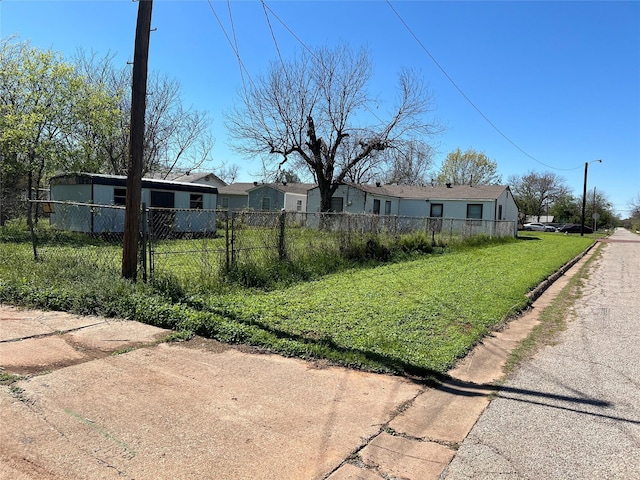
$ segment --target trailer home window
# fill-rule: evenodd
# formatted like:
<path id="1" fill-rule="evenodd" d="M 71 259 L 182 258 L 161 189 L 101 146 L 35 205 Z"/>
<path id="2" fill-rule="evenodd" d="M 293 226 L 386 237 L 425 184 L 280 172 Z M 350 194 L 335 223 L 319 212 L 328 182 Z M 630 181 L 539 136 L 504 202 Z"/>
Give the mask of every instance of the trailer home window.
<path id="1" fill-rule="evenodd" d="M 343 197 L 332 197 L 331 200 L 331 204 L 330 211 L 333 212 L 342 212 L 343 210 L 344 201 Z"/>
<path id="2" fill-rule="evenodd" d="M 116 205 L 122 205 L 122 206 L 126 205 L 126 188 L 114 188 L 113 199 L 113 204 Z"/>
<path id="3" fill-rule="evenodd" d="M 439 203 L 432 203 L 430 206 L 430 217 L 435 218 L 439 218 L 443 217 L 443 204 Z"/>
<path id="4" fill-rule="evenodd" d="M 467 219 L 476 219 L 480 220 L 482 219 L 483 209 L 483 205 L 481 204 L 468 204 L 467 207 Z"/>
<path id="5" fill-rule="evenodd" d="M 190 209 L 203 209 L 203 194 L 190 194 Z"/>

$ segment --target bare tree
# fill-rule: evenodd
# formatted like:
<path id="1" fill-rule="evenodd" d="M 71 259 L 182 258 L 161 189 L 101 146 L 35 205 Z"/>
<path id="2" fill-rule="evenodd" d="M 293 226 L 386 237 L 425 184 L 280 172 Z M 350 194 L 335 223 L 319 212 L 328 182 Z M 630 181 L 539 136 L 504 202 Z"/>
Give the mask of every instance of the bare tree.
<path id="1" fill-rule="evenodd" d="M 239 166 L 235 164 L 228 165 L 224 164 L 218 167 L 216 173 L 218 177 L 226 183 L 230 184 L 234 183 L 237 179 L 239 174 Z"/>
<path id="2" fill-rule="evenodd" d="M 126 175 L 128 166 L 128 148 L 131 101 L 130 97 L 131 81 L 131 73 L 129 68 L 114 68 L 113 61 L 115 55 L 109 52 L 102 57 L 98 57 L 95 52 L 88 53 L 79 49 L 73 60 L 77 72 L 85 78 L 87 82 L 93 85 L 103 85 L 110 93 L 116 102 L 114 127 L 104 131 L 90 139 L 91 146 L 102 161 L 96 170 L 106 173 Z"/>
<path id="3" fill-rule="evenodd" d="M 156 173 L 160 174 L 165 178 L 177 170 L 196 170 L 210 160 L 210 156 L 214 141 L 209 129 L 210 119 L 207 112 L 184 106 L 180 95 L 181 89 L 179 82 L 164 75 L 154 73 L 149 76 L 145 128 L 143 174 Z M 95 148 L 101 152 L 104 160 L 102 170 L 114 174 L 126 175 L 128 167 L 128 149 L 131 100 L 130 95 L 131 71 L 129 67 L 118 68 L 113 65 L 114 54 L 109 53 L 102 57 L 79 50 L 74 60 L 77 68 L 89 82 L 106 86 L 118 100 L 119 121 L 117 127 L 95 139 Z"/>
<path id="4" fill-rule="evenodd" d="M 385 156 L 381 151 L 373 151 L 365 161 L 362 161 L 350 168 L 345 175 L 344 180 L 350 183 L 359 184 L 366 184 L 381 180 Z M 342 147 L 339 151 L 336 160 L 341 169 L 348 165 L 351 159 L 358 155 L 361 150 L 361 140 L 354 136 L 348 136 L 342 142 Z"/>
<path id="5" fill-rule="evenodd" d="M 385 163 L 384 171 L 382 177 L 384 183 L 393 183 L 401 185 L 425 185 L 429 183 L 429 170 L 432 164 L 433 150 L 429 145 L 414 143 L 416 144 L 410 144 L 408 149 L 402 150 L 390 150 Z"/>
<path id="6" fill-rule="evenodd" d="M 640 193 L 638 193 L 635 198 L 629 201 L 628 204 L 631 213 L 630 217 L 640 219 Z"/>
<path id="7" fill-rule="evenodd" d="M 451 183 L 455 185 L 496 185 L 502 183 L 502 177 L 498 174 L 497 163 L 489 158 L 486 154 L 474 150 L 470 148 L 463 153 L 459 148 L 448 154 L 446 158 L 442 164 L 437 176 L 437 180 L 439 184 Z"/>
<path id="8" fill-rule="evenodd" d="M 250 156 L 269 155 L 273 162 L 282 165 L 288 162 L 298 169 L 301 165 L 311 173 L 320 190 L 322 211 L 329 211 L 331 204 L 331 198 L 338 186 L 355 171 L 365 172 L 367 163 L 379 160 L 376 154 L 390 148 L 406 150 L 416 138 L 425 139 L 439 132 L 438 125 L 425 119 L 432 106 L 432 100 L 423 82 L 411 72 L 403 71 L 399 76 L 399 95 L 392 111 L 382 119 L 378 118 L 379 105 L 367 92 L 366 87 L 372 75 L 372 67 L 368 52 L 363 49 L 355 51 L 343 44 L 335 49 L 323 48 L 302 52 L 288 62 L 272 62 L 266 75 L 260 77 L 242 92 L 240 104 L 228 115 L 228 127 L 238 152 Z"/>

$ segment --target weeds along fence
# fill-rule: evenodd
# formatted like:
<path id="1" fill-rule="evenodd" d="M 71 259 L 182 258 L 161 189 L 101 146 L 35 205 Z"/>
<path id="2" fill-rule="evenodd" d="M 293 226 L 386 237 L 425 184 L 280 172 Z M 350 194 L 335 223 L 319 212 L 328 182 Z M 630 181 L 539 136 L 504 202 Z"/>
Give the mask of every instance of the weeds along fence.
<path id="1" fill-rule="evenodd" d="M 476 235 L 506 237 L 514 235 L 514 223 L 510 221 L 496 221 L 441 218 L 387 216 L 365 214 L 243 211 L 234 212 L 198 209 L 168 209 L 144 207 L 141 212 L 140 235 L 139 275 L 142 279 L 169 276 L 187 284 L 208 285 L 240 272 L 267 272 L 284 263 L 303 263 L 344 256 L 368 248 L 369 244 L 382 245 L 397 244 L 401 237 L 419 233 L 433 244 L 444 245 Z M 33 253 L 40 261 L 55 260 L 65 265 L 121 271 L 125 207 L 66 202 L 33 202 L 36 220 L 32 242 Z"/>
<path id="2" fill-rule="evenodd" d="M 457 240 L 479 235 L 498 237 L 514 236 L 514 222 L 492 221 L 348 214 L 342 213 L 265 212 L 251 211 L 215 211 L 215 230 L 213 218 L 207 217 L 209 228 L 205 231 L 176 232 L 175 223 L 163 220 L 164 229 L 157 228 L 155 219 L 180 215 L 183 211 L 149 209 L 150 240 L 149 244 L 151 276 L 164 273 L 179 277 L 183 281 L 194 281 L 200 284 L 214 282 L 227 275 L 252 275 L 256 272 L 267 273 L 283 263 L 304 264 L 319 262 L 332 262 L 335 258 L 353 255 L 357 258 L 376 256 L 376 251 L 368 251 L 370 246 L 394 245 L 404 236 L 417 233 L 425 234 L 432 244 L 445 245 Z M 204 222 L 198 215 L 209 215 L 202 211 L 188 211 L 191 221 Z M 241 279 L 251 284 L 251 279 Z"/>

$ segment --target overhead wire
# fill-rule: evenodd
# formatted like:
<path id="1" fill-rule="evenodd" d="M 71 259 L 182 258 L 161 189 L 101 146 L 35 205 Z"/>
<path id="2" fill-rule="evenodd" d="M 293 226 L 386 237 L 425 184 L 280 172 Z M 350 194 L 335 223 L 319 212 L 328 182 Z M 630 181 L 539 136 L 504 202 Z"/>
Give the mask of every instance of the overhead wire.
<path id="1" fill-rule="evenodd" d="M 393 6 L 390 1 L 386 0 L 387 4 L 408 32 L 421 48 L 429 57 L 448 80 L 460 94 L 495 131 L 519 151 L 533 161 L 553 170 L 568 171 L 579 169 L 582 165 L 571 168 L 563 168 L 555 167 L 539 160 L 527 152 L 517 144 L 508 136 L 475 104 L 431 53 L 399 13 Z M 322 59 L 317 57 L 314 51 L 279 17 L 264 0 L 261 1 L 264 13 L 280 62 L 286 72 L 286 67 L 270 18 L 270 13 L 292 36 L 308 53 L 322 65 Z M 232 41 L 210 0 L 207 1 L 237 59 L 244 90 L 246 91 L 245 72 L 253 84 L 251 77 L 240 56 L 231 9 L 228 0 L 227 1 L 233 38 Z M 366 108 L 378 121 L 382 122 L 375 112 Z"/>
<path id="2" fill-rule="evenodd" d="M 298 36 L 296 34 L 279 16 L 266 4 L 265 0 L 261 0 L 266 13 L 267 10 L 292 36 L 321 66 L 327 70 L 330 70 L 324 63 L 322 58 L 318 57 L 314 51 Z M 365 105 L 366 110 L 381 123 L 384 123 L 382 119 L 371 109 Z M 269 25 L 271 27 L 270 22 Z M 272 33 L 273 36 L 273 30 Z"/>
<path id="3" fill-rule="evenodd" d="M 261 0 L 261 2 L 269 30 L 270 30 L 271 36 L 276 50 L 280 61 L 286 74 L 287 69 L 283 59 L 281 53 L 278 42 L 271 24 L 270 18 L 267 9 L 265 1 Z"/>
<path id="4" fill-rule="evenodd" d="M 243 89 L 246 95 L 246 86 L 242 62 L 240 57 L 238 44 L 237 37 L 235 29 L 235 24 L 233 18 L 230 0 L 227 0 L 227 6 L 233 39 L 234 51 L 238 60 L 239 64 L 240 75 Z"/>
<path id="5" fill-rule="evenodd" d="M 457 83 L 453 79 L 426 47 L 391 3 L 390 0 L 386 0 L 387 4 L 394 13 L 405 28 L 417 43 L 460 94 L 494 130 L 519 151 L 532 160 L 546 167 L 554 170 L 567 171 L 576 170 L 582 168 L 582 165 L 570 168 L 561 168 L 550 165 L 539 160 L 527 152 L 517 144 L 490 120 L 486 114 L 471 100 Z"/>
<path id="6" fill-rule="evenodd" d="M 247 77 L 253 85 L 253 81 L 250 74 L 248 70 L 245 66 L 240 55 L 239 50 L 237 47 L 237 40 L 234 45 L 234 43 L 229 36 L 224 26 L 213 5 L 211 0 L 207 0 L 208 4 L 218 23 L 226 39 L 237 58 L 239 65 L 240 73 L 243 80 L 243 86 L 246 92 L 246 85 L 244 81 L 244 76 L 243 71 L 246 72 Z M 235 28 L 231 27 L 234 31 L 233 35 L 235 40 Z M 231 16 L 230 5 L 229 6 L 230 17 Z"/>

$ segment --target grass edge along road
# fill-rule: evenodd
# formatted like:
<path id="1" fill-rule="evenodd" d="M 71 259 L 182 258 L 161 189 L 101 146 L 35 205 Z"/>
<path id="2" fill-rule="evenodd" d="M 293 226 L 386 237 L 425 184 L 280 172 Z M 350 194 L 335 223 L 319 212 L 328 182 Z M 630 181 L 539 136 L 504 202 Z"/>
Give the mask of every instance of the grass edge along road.
<path id="1" fill-rule="evenodd" d="M 524 235 L 518 240 L 475 247 L 460 248 L 443 254 L 432 254 L 410 261 L 349 270 L 274 291 L 241 290 L 224 294 L 187 294 L 177 297 L 140 285 L 129 285 L 113 278 L 92 287 L 84 277 L 73 286 L 57 285 L 50 279 L 21 279 L 20 284 L 0 281 L 0 301 L 127 318 L 232 343 L 246 343 L 285 355 L 328 360 L 340 364 L 379 372 L 430 375 L 444 373 L 485 335 L 528 304 L 527 292 L 590 245 L 594 238 L 537 233 Z"/>
<path id="2" fill-rule="evenodd" d="M 542 347 L 555 344 L 559 334 L 567 328 L 569 321 L 573 319 L 571 315 L 572 308 L 582 296 L 582 288 L 584 281 L 590 277 L 592 263 L 600 258 L 603 252 L 601 243 L 599 244 L 591 256 L 570 279 L 550 304 L 540 313 L 539 322 L 530 333 L 510 354 L 504 367 L 505 379 L 524 362 L 532 358 Z"/>

